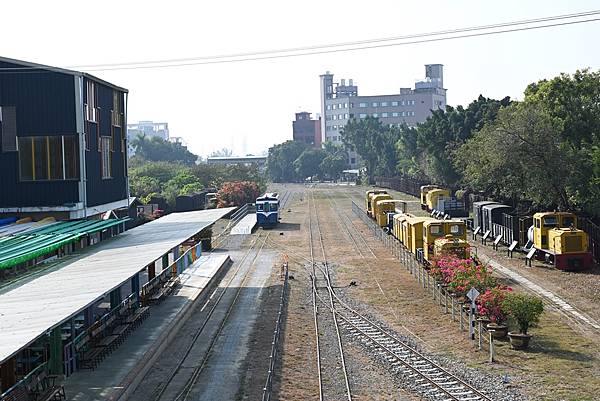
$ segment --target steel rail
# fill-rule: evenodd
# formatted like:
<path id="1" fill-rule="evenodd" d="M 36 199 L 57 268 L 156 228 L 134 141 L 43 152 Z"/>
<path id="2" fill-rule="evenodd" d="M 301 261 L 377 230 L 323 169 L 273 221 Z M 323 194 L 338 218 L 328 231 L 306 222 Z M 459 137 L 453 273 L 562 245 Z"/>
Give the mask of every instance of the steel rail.
<path id="1" fill-rule="evenodd" d="M 205 367 L 216 342 L 223 330 L 235 306 L 245 282 L 248 278 L 250 273 L 255 265 L 259 255 L 266 243 L 266 240 L 271 233 L 267 233 L 260 247 L 257 251 L 250 266 L 244 274 L 241 282 L 236 291 L 234 298 L 229 306 L 223 319 L 216 333 L 212 338 L 200 364 L 194 368 L 191 378 L 187 381 L 182 390 L 175 398 L 174 401 L 177 401 L 183 399 L 183 401 L 187 400 L 193 388 Z"/>
<path id="2" fill-rule="evenodd" d="M 185 353 L 178 363 L 176 367 L 169 376 L 164 384 L 159 388 L 158 393 L 152 396 L 152 401 L 158 401 L 162 397 L 168 386 L 176 375 L 180 370 L 183 364 L 191 352 L 199 337 L 203 332 L 205 328 L 224 295 L 230 287 L 231 284 L 237 275 L 249 255 L 260 237 L 260 233 L 252 243 L 250 247 L 241 260 L 237 268 L 225 287 L 213 304 L 200 328 L 195 333 L 192 341 L 186 349 Z M 202 309 L 210 302 L 217 291 L 219 287 L 217 287 L 209 297 Z"/>
<path id="3" fill-rule="evenodd" d="M 325 269 L 324 275 L 327 283 L 327 288 L 330 301 L 331 311 L 337 338 L 338 346 L 340 352 L 340 356 L 346 389 L 348 401 L 352 401 L 352 395 L 350 387 L 348 374 L 345 359 L 342 341 L 333 300 L 333 292 L 330 275 L 329 266 L 327 259 L 322 232 L 320 227 L 318 210 L 315 204 L 314 192 L 311 190 L 310 194 L 312 199 L 312 203 L 315 214 L 315 219 L 323 261 Z M 309 220 L 311 227 L 311 251 L 313 246 L 312 235 L 312 214 L 309 213 Z M 316 278 L 312 283 L 316 292 Z M 313 272 L 316 264 L 313 256 Z"/>
<path id="4" fill-rule="evenodd" d="M 311 202 L 309 197 L 307 197 L 307 201 L 309 220 L 309 232 L 310 254 L 310 262 L 312 267 L 311 276 L 311 295 L 313 306 L 313 313 L 315 329 L 316 347 L 317 366 L 319 387 L 319 400 L 323 401 L 323 390 L 322 371 L 320 349 L 318 318 L 318 308 L 316 300 L 317 294 L 315 267 L 313 243 L 312 224 L 312 213 L 310 208 Z"/>

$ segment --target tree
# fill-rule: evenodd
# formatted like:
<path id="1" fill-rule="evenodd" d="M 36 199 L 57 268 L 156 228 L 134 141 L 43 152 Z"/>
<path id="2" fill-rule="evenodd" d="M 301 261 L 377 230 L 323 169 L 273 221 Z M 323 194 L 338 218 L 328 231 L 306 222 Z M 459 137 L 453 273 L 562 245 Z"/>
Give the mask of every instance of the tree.
<path id="1" fill-rule="evenodd" d="M 493 121 L 501 108 L 509 105 L 511 100 L 507 97 L 501 100 L 488 99 L 481 95 L 465 109 L 461 105 L 456 108 L 447 106 L 446 110 L 435 110 L 429 118 L 423 123 L 418 125 L 417 134 L 416 153 L 420 153 L 420 164 L 422 172 L 434 182 L 453 187 L 460 183 L 461 175 L 456 169 L 453 161 L 455 151 L 472 136 L 474 132 L 480 130 L 486 122 Z M 410 152 L 414 150 L 409 148 Z"/>
<path id="2" fill-rule="evenodd" d="M 289 140 L 281 144 L 276 145 L 270 148 L 269 149 L 267 161 L 267 172 L 272 181 L 277 182 L 294 182 L 300 179 L 293 165 L 294 161 L 301 155 L 303 151 L 307 149 L 308 145 L 302 142 Z"/>
<path id="3" fill-rule="evenodd" d="M 303 151 L 300 155 L 293 163 L 294 168 L 298 177 L 302 179 L 305 179 L 309 177 L 313 178 L 321 174 L 320 165 L 326 155 L 324 151 L 320 149 L 314 149 L 310 148 Z"/>
<path id="4" fill-rule="evenodd" d="M 570 176 L 570 158 L 561 141 L 561 123 L 555 119 L 539 104 L 524 103 L 515 103 L 500 110 L 496 120 L 487 124 L 457 152 L 456 166 L 464 173 L 464 181 L 470 186 L 501 197 L 518 199 L 525 198 L 534 201 L 537 205 L 547 207 L 559 206 L 563 209 L 569 209 L 570 205 L 566 184 Z"/>
<path id="5" fill-rule="evenodd" d="M 190 165 L 196 163 L 198 156 L 188 151 L 187 148 L 179 143 L 173 143 L 158 137 L 154 137 L 148 138 L 144 135 L 139 135 L 132 140 L 132 145 L 136 151 L 136 155 L 148 161 L 166 161 L 179 162 Z"/>
<path id="6" fill-rule="evenodd" d="M 593 213 L 600 214 L 600 162 L 599 150 L 600 146 L 600 71 L 593 72 L 586 70 L 576 71 L 573 75 L 562 74 L 550 80 L 543 80 L 529 85 L 525 92 L 525 102 L 540 104 L 551 116 L 559 120 L 562 126 L 561 137 L 571 161 L 571 176 L 566 188 L 573 204 Z"/>
<path id="7" fill-rule="evenodd" d="M 217 150 L 211 153 L 211 157 L 227 157 L 232 156 L 233 152 L 231 149 L 224 147 L 224 148 Z"/>
<path id="8" fill-rule="evenodd" d="M 353 119 L 348 122 L 341 132 L 343 142 L 349 149 L 357 152 L 360 156 L 366 165 L 367 174 L 371 183 L 378 170 L 378 163 L 380 160 L 380 154 L 386 145 L 386 140 L 385 132 L 388 128 L 383 126 L 379 119 L 369 116 L 363 119 Z"/>

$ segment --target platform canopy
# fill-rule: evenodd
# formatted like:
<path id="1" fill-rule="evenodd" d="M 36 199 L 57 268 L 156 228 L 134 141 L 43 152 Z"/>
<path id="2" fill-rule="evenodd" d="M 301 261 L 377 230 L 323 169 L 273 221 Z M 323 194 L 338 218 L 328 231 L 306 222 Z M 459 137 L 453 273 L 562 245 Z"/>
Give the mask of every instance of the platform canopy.
<path id="1" fill-rule="evenodd" d="M 60 325 L 99 300 L 114 289 L 119 287 L 149 264 L 157 260 L 174 248 L 231 212 L 234 208 L 224 208 L 171 214 L 123 233 L 92 247 L 86 248 L 80 255 L 70 258 L 47 273 L 28 282 L 4 290 L 0 295 L 0 364 L 34 341 L 48 331 Z"/>

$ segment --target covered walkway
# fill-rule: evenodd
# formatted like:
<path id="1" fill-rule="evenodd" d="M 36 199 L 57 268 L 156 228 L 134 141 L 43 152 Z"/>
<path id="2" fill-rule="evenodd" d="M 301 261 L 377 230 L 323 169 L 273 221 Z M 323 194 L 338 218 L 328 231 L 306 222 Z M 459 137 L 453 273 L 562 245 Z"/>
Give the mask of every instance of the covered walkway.
<path id="1" fill-rule="evenodd" d="M 139 273 L 152 265 L 152 277 L 154 273 L 154 263 L 158 260 L 163 260 L 171 251 L 177 260 L 180 245 L 231 212 L 234 208 L 227 208 L 171 214 L 125 232 L 117 237 L 104 241 L 92 248 L 88 248 L 45 275 L 8 289 L 0 295 L 0 365 L 9 362 L 19 352 L 47 333 L 52 332 L 50 339 L 58 337 L 59 347 L 51 344 L 50 351 L 56 353 L 63 350 L 60 346 L 60 326 L 65 323 L 69 323 L 73 317 L 85 311 L 110 294 L 113 308 L 113 293 L 126 284 L 131 286 L 132 295 L 138 298 L 140 291 Z M 38 235 L 54 231 L 51 226 L 39 228 Z M 70 225 L 61 232 L 66 234 L 70 229 L 75 229 L 75 225 Z M 59 356 L 58 368 L 62 365 L 62 356 Z M 114 303 L 120 303 L 119 294 Z"/>

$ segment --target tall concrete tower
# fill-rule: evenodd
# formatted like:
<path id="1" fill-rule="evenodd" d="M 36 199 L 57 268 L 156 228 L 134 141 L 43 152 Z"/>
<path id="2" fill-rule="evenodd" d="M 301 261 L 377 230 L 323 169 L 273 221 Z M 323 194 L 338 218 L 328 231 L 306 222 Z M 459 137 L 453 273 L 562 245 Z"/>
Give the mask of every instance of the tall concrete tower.
<path id="1" fill-rule="evenodd" d="M 434 86 L 432 87 L 443 88 L 443 64 L 429 64 L 425 65 L 426 71 L 426 77 L 430 79 Z"/>
<path id="2" fill-rule="evenodd" d="M 326 73 L 320 76 L 320 82 L 321 104 L 321 143 L 325 143 L 326 139 L 326 129 L 325 125 L 326 121 L 326 100 L 334 97 L 333 79 L 333 75 L 328 70 Z"/>

